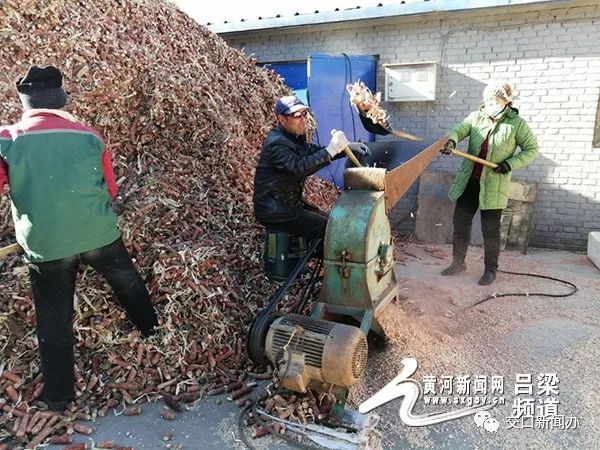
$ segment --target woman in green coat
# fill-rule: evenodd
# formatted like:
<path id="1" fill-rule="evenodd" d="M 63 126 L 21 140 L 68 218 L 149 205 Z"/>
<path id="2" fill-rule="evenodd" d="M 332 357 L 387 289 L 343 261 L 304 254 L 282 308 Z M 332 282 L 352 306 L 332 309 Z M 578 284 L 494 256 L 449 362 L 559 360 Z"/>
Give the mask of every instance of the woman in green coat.
<path id="1" fill-rule="evenodd" d="M 451 130 L 448 134 L 448 140 L 441 151 L 448 156 L 458 143 L 469 136 L 468 153 L 499 165 L 494 170 L 464 159 L 449 190 L 449 198 L 456 203 L 453 219 L 454 228 L 453 245 L 453 260 L 451 265 L 442 271 L 442 275 L 453 275 L 466 270 L 465 258 L 470 240 L 470 233 L 473 217 L 478 208 L 481 210 L 481 219 L 484 242 L 484 255 L 485 271 L 478 283 L 482 285 L 488 285 L 495 281 L 500 247 L 500 222 L 502 211 L 507 205 L 511 181 L 512 171 L 524 167 L 534 159 L 538 151 L 538 144 L 527 123 L 520 117 L 517 109 L 512 106 L 513 90 L 509 82 L 497 81 L 486 86 L 483 96 L 484 104 Z M 520 151 L 516 152 L 518 146 Z"/>

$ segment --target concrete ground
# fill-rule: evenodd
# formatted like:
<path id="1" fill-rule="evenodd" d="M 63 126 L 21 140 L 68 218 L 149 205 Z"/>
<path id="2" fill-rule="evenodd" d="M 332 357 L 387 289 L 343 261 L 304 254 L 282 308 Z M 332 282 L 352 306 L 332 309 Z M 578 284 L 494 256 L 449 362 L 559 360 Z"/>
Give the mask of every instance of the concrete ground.
<path id="1" fill-rule="evenodd" d="M 189 407 L 188 411 L 177 413 L 174 421 L 164 420 L 159 413 L 165 405 L 161 402 L 141 405 L 142 413 L 138 416 L 129 416 L 115 415 L 115 411 L 111 411 L 104 417 L 91 424 L 94 428 L 94 433 L 89 436 L 75 435 L 74 442 L 86 443 L 88 449 L 94 448 L 94 445 L 103 440 L 113 441 L 116 446 L 138 449 L 204 449 L 209 450 L 242 449 L 246 448 L 237 437 L 235 419 L 239 409 L 223 395 L 199 401 Z M 257 440 L 257 448 L 266 449 L 285 449 L 292 448 L 269 437 Z M 53 450 L 60 450 L 63 446 L 51 445 L 46 448 Z M 166 435 L 170 435 L 170 440 L 165 440 Z"/>
<path id="2" fill-rule="evenodd" d="M 397 399 L 375 410 L 381 417 L 379 429 L 385 449 L 424 448 L 483 448 L 504 449 L 527 448 L 598 448 L 600 444 L 596 432 L 600 426 L 597 411 L 600 407 L 600 398 L 595 383 L 600 363 L 600 271 L 582 254 L 532 248 L 526 256 L 514 251 L 501 253 L 501 269 L 543 274 L 568 280 L 576 284 L 580 291 L 566 298 L 531 297 L 509 297 L 493 299 L 475 308 L 467 308 L 473 302 L 490 294 L 506 292 L 536 292 L 567 293 L 570 288 L 554 281 L 499 273 L 497 282 L 487 287 L 478 286 L 477 281 L 482 271 L 482 251 L 478 248 L 470 249 L 467 272 L 451 277 L 442 277 L 438 272 L 449 263 L 450 246 L 401 243 L 396 247 L 397 273 L 402 299 L 386 308 L 380 319 L 390 339 L 386 348 L 371 350 L 366 377 L 351 390 L 350 405 L 355 407 L 376 392 L 400 372 L 403 357 L 415 357 L 420 366 L 412 378 L 423 386 L 423 376 L 486 376 L 504 376 L 504 404 L 488 411 L 499 423 L 498 431 L 494 433 L 476 425 L 472 416 L 423 427 L 408 427 L 400 418 L 398 412 L 403 399 Z M 222 397 L 198 401 L 188 412 L 178 413 L 175 421 L 166 421 L 159 416 L 161 405 L 142 405 L 142 415 L 132 417 L 116 416 L 112 413 L 94 423 L 95 433 L 88 437 L 77 436 L 78 442 L 87 442 L 89 448 L 100 440 L 109 438 L 119 445 L 140 449 L 180 448 L 191 449 L 215 449 L 244 448 L 235 436 L 235 415 L 238 409 Z M 517 399 L 533 399 L 534 415 L 548 417 L 541 402 L 555 396 L 559 401 L 557 415 L 577 417 L 579 426 L 569 429 L 508 429 L 507 417 L 517 414 L 512 404 Z M 550 396 L 537 395 L 537 378 L 540 373 L 557 375 L 559 394 Z M 421 396 L 414 405 L 413 414 L 419 415 L 451 411 L 462 406 L 426 406 Z M 515 395 L 515 376 L 532 374 L 533 395 Z M 273 449 L 290 448 L 282 441 L 269 437 L 256 441 L 259 448 Z M 174 433 L 171 441 L 162 440 L 165 433 Z"/>
<path id="3" fill-rule="evenodd" d="M 579 291 L 570 297 L 558 298 L 533 296 L 495 298 L 474 308 L 468 306 L 493 293 L 518 292 L 526 293 L 543 292 L 557 294 L 570 292 L 571 288 L 555 281 L 500 273 L 495 283 L 486 287 L 476 284 L 483 271 L 483 257 L 481 248 L 471 248 L 467 261 L 468 271 L 451 277 L 443 277 L 438 273 L 450 263 L 451 247 L 400 243 L 396 251 L 399 262 L 396 272 L 400 283 L 402 299 L 389 307 L 381 318 L 391 342 L 385 350 L 371 355 L 367 374 L 351 394 L 353 402 L 358 403 L 378 390 L 401 371 L 401 359 L 410 356 L 417 359 L 419 368 L 412 378 L 420 383 L 423 390 L 424 376 L 437 376 L 436 392 L 439 394 L 442 376 L 470 376 L 472 389 L 474 376 L 485 376 L 489 383 L 492 376 L 504 376 L 504 404 L 488 411 L 500 424 L 495 433 L 476 425 L 472 416 L 422 428 L 407 427 L 397 414 L 402 400 L 396 400 L 377 410 L 382 418 L 379 430 L 384 434 L 384 448 L 511 448 L 599 448 L 597 433 L 599 421 L 596 411 L 600 408 L 600 398 L 595 387 L 600 361 L 600 271 L 582 254 L 532 248 L 526 256 L 515 251 L 503 252 L 500 259 L 500 269 L 546 275 L 567 280 L 577 285 Z M 558 395 L 537 395 L 539 373 L 557 375 Z M 449 412 L 462 406 L 426 406 L 421 397 L 415 405 L 414 414 Z M 520 384 L 518 396 L 515 392 L 516 377 L 530 374 L 533 394 L 523 391 L 528 383 Z M 574 429 L 575 419 L 570 419 L 571 429 L 560 430 L 560 415 L 576 417 L 579 425 Z M 508 428 L 515 422 L 521 426 L 521 418 L 509 421 L 508 417 L 521 415 L 525 427 L 534 422 L 534 428 Z M 557 410 L 549 409 L 550 397 L 558 400 Z M 553 421 L 558 425 L 553 429 L 541 429 Z"/>

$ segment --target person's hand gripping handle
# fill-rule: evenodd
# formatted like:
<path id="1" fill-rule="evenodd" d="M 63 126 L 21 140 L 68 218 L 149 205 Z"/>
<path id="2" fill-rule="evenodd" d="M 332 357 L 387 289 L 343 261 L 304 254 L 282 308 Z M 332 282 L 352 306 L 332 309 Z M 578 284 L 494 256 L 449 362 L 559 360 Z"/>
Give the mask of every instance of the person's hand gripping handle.
<path id="1" fill-rule="evenodd" d="M 352 152 L 348 145 L 349 143 L 343 131 L 333 130 L 331 131 L 332 138 L 330 143 L 328 147 L 328 150 L 332 156 L 333 156 L 341 151 L 343 151 L 353 164 L 356 167 L 363 167 L 358 160 Z"/>

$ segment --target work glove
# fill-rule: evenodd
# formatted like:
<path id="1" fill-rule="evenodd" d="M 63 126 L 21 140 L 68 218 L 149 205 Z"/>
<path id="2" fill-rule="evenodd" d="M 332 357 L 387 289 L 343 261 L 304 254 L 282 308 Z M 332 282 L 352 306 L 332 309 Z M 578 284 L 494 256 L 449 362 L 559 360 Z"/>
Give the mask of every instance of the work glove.
<path id="1" fill-rule="evenodd" d="M 124 212 L 125 208 L 125 203 L 122 197 L 121 196 L 117 196 L 113 201 L 113 209 L 116 215 L 119 216 Z"/>
<path id="2" fill-rule="evenodd" d="M 452 140 L 448 140 L 444 145 L 444 146 L 440 151 L 441 153 L 445 155 L 449 155 L 451 154 L 453 149 L 455 149 L 456 145 L 456 143 Z"/>
<path id="3" fill-rule="evenodd" d="M 496 168 L 493 169 L 494 172 L 501 174 L 506 174 L 511 171 L 511 168 L 509 164 L 505 161 L 504 161 L 500 163 L 499 163 Z"/>
<path id="4" fill-rule="evenodd" d="M 349 143 L 343 131 L 335 130 L 331 130 L 332 137 L 330 142 L 326 149 L 332 158 L 341 152 L 342 152 L 345 147 L 349 145 Z"/>
<path id="5" fill-rule="evenodd" d="M 370 156 L 371 152 L 368 146 L 365 144 L 361 142 L 352 142 L 348 144 L 348 146 L 353 153 L 354 154 L 358 156 Z"/>

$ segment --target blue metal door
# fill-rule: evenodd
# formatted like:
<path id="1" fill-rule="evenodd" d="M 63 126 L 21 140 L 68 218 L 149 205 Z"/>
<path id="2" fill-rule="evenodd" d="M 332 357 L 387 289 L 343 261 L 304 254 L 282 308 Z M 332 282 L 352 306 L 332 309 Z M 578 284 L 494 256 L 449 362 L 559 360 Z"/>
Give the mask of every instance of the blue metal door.
<path id="1" fill-rule="evenodd" d="M 308 78 L 307 67 L 307 61 L 298 61 L 294 62 L 287 62 L 269 63 L 264 65 L 265 67 L 273 70 L 283 78 L 285 84 L 292 89 L 295 95 L 304 102 L 308 104 L 307 95 Z"/>
<path id="2" fill-rule="evenodd" d="M 325 147 L 329 142 L 331 129 L 343 130 L 350 141 L 372 142 L 375 136 L 364 129 L 356 112 L 350 103 L 346 85 L 361 80 L 371 91 L 376 92 L 376 72 L 377 58 L 373 56 L 360 56 L 341 54 L 334 55 L 319 53 L 311 53 L 308 62 L 308 98 L 311 109 L 317 122 L 317 131 L 314 142 Z M 317 173 L 318 176 L 333 182 L 339 187 L 343 187 L 343 172 L 347 158 L 342 158 Z"/>

